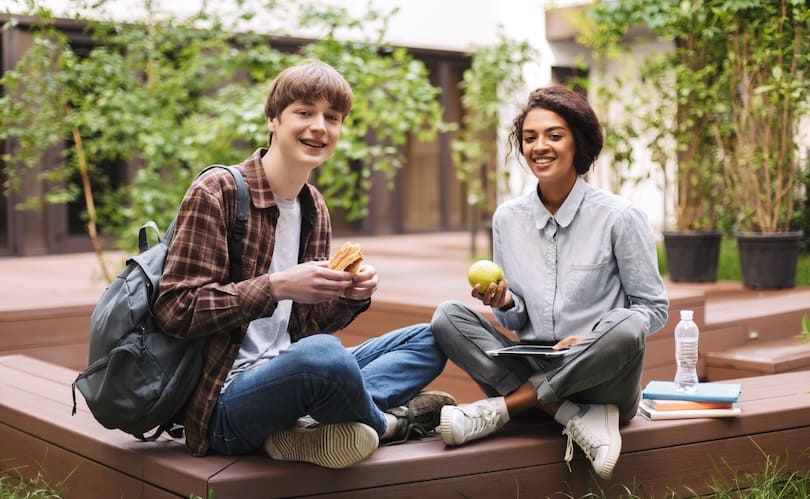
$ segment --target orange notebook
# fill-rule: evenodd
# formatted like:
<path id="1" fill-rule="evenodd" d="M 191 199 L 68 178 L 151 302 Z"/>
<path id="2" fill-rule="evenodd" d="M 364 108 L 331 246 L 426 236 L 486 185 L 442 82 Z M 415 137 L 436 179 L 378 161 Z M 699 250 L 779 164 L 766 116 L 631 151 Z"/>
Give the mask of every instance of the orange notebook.
<path id="1" fill-rule="evenodd" d="M 710 409 L 669 410 L 658 410 L 649 406 L 649 399 L 644 399 L 639 403 L 638 413 L 647 419 L 652 420 L 667 420 L 678 419 L 701 418 L 720 418 L 737 417 L 742 413 L 741 408 L 734 406 L 730 408 Z"/>
<path id="2" fill-rule="evenodd" d="M 689 410 L 712 409 L 728 409 L 733 407 L 733 403 L 729 402 L 702 402 L 681 400 L 646 399 L 646 403 L 652 408 L 659 411 L 678 410 Z"/>

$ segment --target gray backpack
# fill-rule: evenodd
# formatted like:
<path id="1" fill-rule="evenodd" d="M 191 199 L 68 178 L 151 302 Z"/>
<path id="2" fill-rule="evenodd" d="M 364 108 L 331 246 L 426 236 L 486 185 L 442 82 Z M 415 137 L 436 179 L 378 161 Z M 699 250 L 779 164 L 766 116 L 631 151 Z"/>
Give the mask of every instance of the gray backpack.
<path id="1" fill-rule="evenodd" d="M 165 335 L 155 323 L 152 311 L 169 246 L 174 230 L 175 219 L 161 240 L 150 249 L 146 232 L 150 228 L 158 232 L 156 224 L 150 221 L 139 229 L 139 254 L 128 259 L 125 268 L 104 291 L 91 316 L 89 346 L 89 366 L 78 375 L 72 386 L 74 416 L 76 412 L 76 388 L 83 395 L 95 419 L 106 428 L 122 430 L 142 440 L 155 440 L 165 431 L 176 438 L 182 435 L 182 427 L 177 424 L 175 417 L 195 388 L 201 373 L 204 338 L 178 339 Z M 198 176 L 213 168 L 225 168 L 234 178 L 238 189 L 236 223 L 229 228 L 228 241 L 231 281 L 242 280 L 242 243 L 249 211 L 249 193 L 245 180 L 235 167 L 213 165 L 202 170 Z M 147 438 L 143 435 L 154 428 L 154 433 Z"/>

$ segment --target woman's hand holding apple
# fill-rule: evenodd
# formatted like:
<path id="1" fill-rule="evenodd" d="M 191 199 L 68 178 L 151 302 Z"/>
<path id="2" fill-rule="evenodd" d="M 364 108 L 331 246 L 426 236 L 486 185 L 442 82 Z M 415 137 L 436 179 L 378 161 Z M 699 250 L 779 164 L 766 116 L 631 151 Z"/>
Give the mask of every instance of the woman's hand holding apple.
<path id="1" fill-rule="evenodd" d="M 514 304 L 511 295 L 508 289 L 508 284 L 501 268 L 494 262 L 487 260 L 479 260 L 472 265 L 468 272 L 468 281 L 473 287 L 471 295 L 475 298 L 480 300 L 487 306 L 505 309 L 510 307 Z"/>
<path id="2" fill-rule="evenodd" d="M 492 283 L 482 291 L 480 284 L 475 285 L 472 291 L 472 296 L 480 300 L 486 305 L 495 308 L 506 309 L 511 308 L 514 302 L 508 288 L 508 284 L 506 280 L 500 280 L 497 284 Z"/>

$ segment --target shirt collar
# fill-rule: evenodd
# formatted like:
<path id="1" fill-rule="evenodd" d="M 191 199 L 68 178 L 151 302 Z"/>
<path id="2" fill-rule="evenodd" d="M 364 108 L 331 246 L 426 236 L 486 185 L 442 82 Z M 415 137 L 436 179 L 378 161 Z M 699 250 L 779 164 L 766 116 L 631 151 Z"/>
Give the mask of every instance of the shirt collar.
<path id="1" fill-rule="evenodd" d="M 264 173 L 261 161 L 263 155 L 267 152 L 267 148 L 259 148 L 249 157 L 243 163 L 243 171 L 251 192 L 251 201 L 256 208 L 261 209 L 276 207 L 276 201 L 270 185 Z M 314 220 L 316 209 L 310 184 L 306 183 L 298 194 L 298 196 L 301 206 L 302 215 L 308 220 Z"/>
<path id="2" fill-rule="evenodd" d="M 251 201 L 253 205 L 260 209 L 267 208 L 271 206 L 275 206 L 275 202 L 271 187 L 264 174 L 261 162 L 261 158 L 267 149 L 258 149 L 249 157 L 243 163 L 243 171 L 251 192 Z"/>
<path id="3" fill-rule="evenodd" d="M 540 200 L 537 190 L 535 189 L 532 196 L 535 208 L 535 216 L 537 229 L 543 229 L 552 217 L 559 226 L 566 227 L 570 225 L 583 202 L 588 186 L 588 185 L 581 177 L 577 177 L 575 184 L 572 189 L 555 215 L 552 215 Z"/>

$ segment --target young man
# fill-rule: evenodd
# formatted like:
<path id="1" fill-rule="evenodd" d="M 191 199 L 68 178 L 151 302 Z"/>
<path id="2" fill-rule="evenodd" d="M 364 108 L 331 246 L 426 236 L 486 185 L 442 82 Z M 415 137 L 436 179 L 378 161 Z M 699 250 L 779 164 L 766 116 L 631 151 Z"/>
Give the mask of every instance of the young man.
<path id="1" fill-rule="evenodd" d="M 228 227 L 234 223 L 236 187 L 232 176 L 220 169 L 202 176 L 192 186 L 181 205 L 155 308 L 158 322 L 167 334 L 183 338 L 204 337 L 203 375 L 183 411 L 187 445 L 195 456 L 212 451 L 230 456 L 265 449 L 274 459 L 309 462 L 332 468 L 345 468 L 370 456 L 382 441 L 401 441 L 434 430 L 441 406 L 456 403 L 447 393 L 420 391 L 441 372 L 447 359 L 435 344 L 429 325 L 422 324 L 404 328 L 370 340 L 354 348 L 346 348 L 330 333 L 345 327 L 367 308 L 379 282 L 374 267 L 365 263 L 356 274 L 329 268 L 331 228 L 328 211 L 319 191 L 307 182 L 311 172 L 332 156 L 354 96 L 345 78 L 325 63 L 313 61 L 286 69 L 274 80 L 264 107 L 270 138 L 268 149 L 259 149 L 237 167 L 249 186 L 251 203 L 243 248 L 243 281 L 229 282 Z"/>

